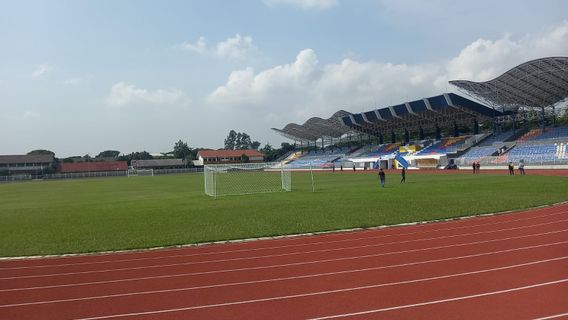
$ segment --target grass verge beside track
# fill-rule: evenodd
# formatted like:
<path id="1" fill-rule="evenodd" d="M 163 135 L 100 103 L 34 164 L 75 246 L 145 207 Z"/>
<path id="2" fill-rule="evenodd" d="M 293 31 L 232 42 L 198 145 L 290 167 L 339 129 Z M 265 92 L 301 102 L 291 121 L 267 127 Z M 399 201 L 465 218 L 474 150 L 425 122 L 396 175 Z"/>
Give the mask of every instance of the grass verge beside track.
<path id="1" fill-rule="evenodd" d="M 387 175 L 387 188 L 381 189 L 374 174 L 315 173 L 316 192 L 312 194 L 309 173 L 293 173 L 293 192 L 210 198 L 203 193 L 203 175 L 197 174 L 146 177 L 89 179 L 1 184 L 0 190 L 0 256 L 16 256 L 73 253 L 143 248 L 214 241 L 395 224 L 521 209 L 568 200 L 568 177 L 451 174 L 447 175 L 426 174 L 414 175 L 409 171 L 406 184 L 399 184 L 399 175 Z"/>

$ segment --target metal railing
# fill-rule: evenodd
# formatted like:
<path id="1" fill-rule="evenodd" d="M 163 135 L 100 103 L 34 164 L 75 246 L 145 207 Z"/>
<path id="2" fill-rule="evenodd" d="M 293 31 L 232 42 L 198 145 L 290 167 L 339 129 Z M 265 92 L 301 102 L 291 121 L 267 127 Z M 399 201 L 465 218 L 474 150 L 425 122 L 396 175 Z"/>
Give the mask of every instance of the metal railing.
<path id="1" fill-rule="evenodd" d="M 501 166 L 506 167 L 510 161 L 507 157 L 493 156 L 487 156 L 477 159 L 470 159 L 472 158 L 465 159 L 459 158 L 453 159 L 455 164 L 459 166 L 471 166 L 473 162 L 479 162 L 481 166 Z M 568 159 L 558 159 L 558 158 L 550 160 L 548 159 L 542 159 L 542 157 L 533 157 L 527 156 L 522 159 L 526 166 L 527 165 L 568 165 Z M 518 164 L 518 161 L 515 161 L 514 165 Z"/>
<path id="2" fill-rule="evenodd" d="M 0 176 L 0 183 L 7 182 L 27 181 L 34 180 L 53 180 L 68 179 L 89 178 L 112 177 L 122 177 L 127 176 L 127 171 L 120 170 L 118 171 L 85 172 L 75 173 L 64 173 L 44 174 L 32 175 L 34 174 Z M 196 173 L 203 173 L 203 168 L 180 168 L 178 169 L 158 169 L 154 170 L 154 175 L 173 174 Z"/>

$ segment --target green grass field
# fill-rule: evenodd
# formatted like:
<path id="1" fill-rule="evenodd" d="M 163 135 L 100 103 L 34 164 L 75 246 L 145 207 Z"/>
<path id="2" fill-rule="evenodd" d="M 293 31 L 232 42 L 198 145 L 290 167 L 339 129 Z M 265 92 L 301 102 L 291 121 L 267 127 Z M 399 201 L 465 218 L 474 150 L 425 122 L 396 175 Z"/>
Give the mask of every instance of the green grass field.
<path id="1" fill-rule="evenodd" d="M 399 175 L 387 175 L 387 189 L 378 188 L 376 174 L 359 174 L 319 173 L 315 175 L 316 192 L 312 194 L 309 173 L 293 173 L 293 192 L 222 197 L 215 200 L 203 193 L 203 175 L 197 174 L 145 177 L 87 179 L 0 184 L 0 256 L 14 256 L 87 252 L 167 246 L 224 240 L 384 225 L 520 209 L 568 200 L 567 177 L 483 175 L 414 175 L 410 172 L 405 185 L 398 184 Z"/>

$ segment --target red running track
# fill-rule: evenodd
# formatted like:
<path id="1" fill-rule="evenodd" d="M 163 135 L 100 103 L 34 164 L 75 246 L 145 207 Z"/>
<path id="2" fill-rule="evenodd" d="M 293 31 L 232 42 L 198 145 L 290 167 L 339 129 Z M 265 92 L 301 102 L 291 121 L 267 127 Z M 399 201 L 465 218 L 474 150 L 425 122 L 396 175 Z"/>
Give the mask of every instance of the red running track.
<path id="1" fill-rule="evenodd" d="M 410 226 L 205 246 L 123 253 L 40 259 L 0 260 L 0 319 L 450 319 L 568 319 L 568 203 L 529 211 Z"/>

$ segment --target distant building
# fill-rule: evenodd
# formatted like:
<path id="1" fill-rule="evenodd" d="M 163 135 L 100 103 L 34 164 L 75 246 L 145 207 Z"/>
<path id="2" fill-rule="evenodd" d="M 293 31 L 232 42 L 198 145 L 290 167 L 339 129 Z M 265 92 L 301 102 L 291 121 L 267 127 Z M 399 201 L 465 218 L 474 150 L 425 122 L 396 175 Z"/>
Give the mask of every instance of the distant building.
<path id="1" fill-rule="evenodd" d="M 263 162 L 263 154 L 258 151 L 254 150 L 200 150 L 197 155 L 198 161 L 197 159 L 195 163 L 198 165 L 212 164 L 235 163 L 241 163 L 243 154 L 247 156 L 249 162 Z"/>
<path id="2" fill-rule="evenodd" d="M 57 170 L 60 173 L 67 173 L 90 172 L 117 171 L 124 171 L 128 169 L 127 161 L 98 161 L 94 162 L 87 162 L 65 163 L 59 163 Z"/>
<path id="3" fill-rule="evenodd" d="M 53 155 L 49 154 L 50 155 L 0 155 L 0 174 L 3 175 L 26 174 L 39 174 L 55 169 L 55 159 Z"/>
<path id="4" fill-rule="evenodd" d="M 170 169 L 183 168 L 187 166 L 187 162 L 183 159 L 153 159 L 151 160 L 131 160 L 131 164 L 134 169 Z"/>

